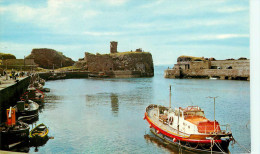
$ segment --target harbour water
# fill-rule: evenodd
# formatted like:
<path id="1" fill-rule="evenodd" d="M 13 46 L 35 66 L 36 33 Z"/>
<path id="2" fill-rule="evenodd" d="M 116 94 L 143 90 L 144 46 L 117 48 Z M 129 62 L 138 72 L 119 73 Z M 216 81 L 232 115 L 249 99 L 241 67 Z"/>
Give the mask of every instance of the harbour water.
<path id="1" fill-rule="evenodd" d="M 147 122 L 143 120 L 145 109 L 149 104 L 154 104 L 169 105 L 169 85 L 172 85 L 172 107 L 185 107 L 189 105 L 198 105 L 205 110 L 206 117 L 212 120 L 214 119 L 214 106 L 213 99 L 207 98 L 209 96 L 219 96 L 216 100 L 216 120 L 223 124 L 230 124 L 233 135 L 236 140 L 247 149 L 250 149 L 250 81 L 195 79 L 164 79 L 163 73 L 167 66 L 155 66 L 155 76 L 151 78 L 111 79 L 73 79 L 50 81 L 46 82 L 45 87 L 51 88 L 51 92 L 46 94 L 45 99 L 46 104 L 39 114 L 39 119 L 36 124 L 45 123 L 50 129 L 49 135 L 55 138 L 50 140 L 43 146 L 38 148 L 38 153 L 178 153 L 178 149 L 172 148 L 155 138 L 149 130 L 149 126 Z M 241 153 L 246 152 L 236 144 L 229 147 L 231 153 Z M 35 148 L 31 147 L 29 153 L 35 153 Z"/>

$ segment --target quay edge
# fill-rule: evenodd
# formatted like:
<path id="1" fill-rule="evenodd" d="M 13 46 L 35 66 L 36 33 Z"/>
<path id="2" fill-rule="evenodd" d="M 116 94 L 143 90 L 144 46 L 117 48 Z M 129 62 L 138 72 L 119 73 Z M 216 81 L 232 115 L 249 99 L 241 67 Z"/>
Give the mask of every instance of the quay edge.
<path id="1" fill-rule="evenodd" d="M 164 77 L 167 78 L 188 78 L 186 79 L 195 78 L 217 79 L 226 80 L 245 80 L 249 81 L 250 79 L 250 59 L 244 58 L 242 57 L 236 60 L 232 58 L 231 59 L 221 60 L 216 60 L 213 58 L 196 57 L 188 56 L 181 56 L 177 58 L 177 63 L 176 65 L 175 63 L 173 68 L 169 68 L 164 71 Z"/>
<path id="2" fill-rule="evenodd" d="M 5 122 L 6 117 L 5 110 L 7 108 L 10 106 L 16 105 L 14 104 L 19 100 L 20 96 L 21 95 L 25 92 L 29 85 L 30 81 L 30 76 L 26 76 L 28 77 L 23 78 L 16 83 L 11 84 L 6 87 L 0 88 L 0 108 L 1 106 L 0 113 L 0 123 Z"/>

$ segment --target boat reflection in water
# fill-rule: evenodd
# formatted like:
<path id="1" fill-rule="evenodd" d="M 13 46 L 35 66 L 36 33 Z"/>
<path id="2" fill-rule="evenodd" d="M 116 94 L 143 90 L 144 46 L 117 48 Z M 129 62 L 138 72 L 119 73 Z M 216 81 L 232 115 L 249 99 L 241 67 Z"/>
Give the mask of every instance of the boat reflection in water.
<path id="1" fill-rule="evenodd" d="M 146 134 L 145 133 L 144 138 L 148 143 L 151 143 L 156 145 L 160 148 L 164 148 L 171 152 L 171 153 L 176 154 L 174 153 L 179 154 L 179 150 L 181 150 L 177 148 L 177 147 L 170 144 L 169 144 L 161 139 L 157 137 L 153 134 Z"/>

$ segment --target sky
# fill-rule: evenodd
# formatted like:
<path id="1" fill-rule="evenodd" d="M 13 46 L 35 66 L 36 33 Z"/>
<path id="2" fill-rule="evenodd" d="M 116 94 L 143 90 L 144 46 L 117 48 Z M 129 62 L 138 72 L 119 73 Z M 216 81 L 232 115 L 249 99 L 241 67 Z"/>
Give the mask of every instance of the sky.
<path id="1" fill-rule="evenodd" d="M 29 55 L 33 48 L 49 48 L 54 49 L 75 60 L 84 57 L 84 52 L 97 53 L 109 53 L 110 49 L 110 41 L 118 41 L 118 52 L 134 50 L 139 48 L 152 53 L 153 59 L 155 65 L 167 65 L 172 66 L 176 63 L 178 56 L 185 55 L 203 57 L 213 57 L 218 60 L 243 57 L 250 58 L 249 45 L 249 0 L 36 0 L 0 0 L 0 52 L 11 53 L 20 58 Z"/>

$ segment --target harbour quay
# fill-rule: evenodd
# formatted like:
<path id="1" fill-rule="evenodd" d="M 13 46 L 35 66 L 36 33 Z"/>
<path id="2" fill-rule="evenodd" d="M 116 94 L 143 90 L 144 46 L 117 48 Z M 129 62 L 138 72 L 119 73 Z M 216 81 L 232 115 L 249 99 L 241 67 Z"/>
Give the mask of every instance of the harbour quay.
<path id="1" fill-rule="evenodd" d="M 25 92 L 29 85 L 30 81 L 30 76 L 19 77 L 17 80 L 9 79 L 7 81 L 5 76 L 1 76 L 0 79 L 0 108 L 1 106 L 0 115 L 0 123 L 4 122 L 5 118 L 6 120 L 5 109 L 9 107 L 9 106 L 13 106 L 18 101 L 20 96 Z"/>
<path id="2" fill-rule="evenodd" d="M 164 77 L 167 78 L 203 78 L 210 79 L 231 80 L 245 80 L 249 81 L 250 79 L 250 60 L 246 58 L 242 57 L 238 59 L 234 59 L 232 58 L 224 60 L 217 60 L 213 57 L 209 58 L 200 57 L 186 56 L 181 56 L 177 58 L 177 63 L 176 65 L 175 63 L 173 68 L 168 68 L 168 69 L 164 71 Z"/>

